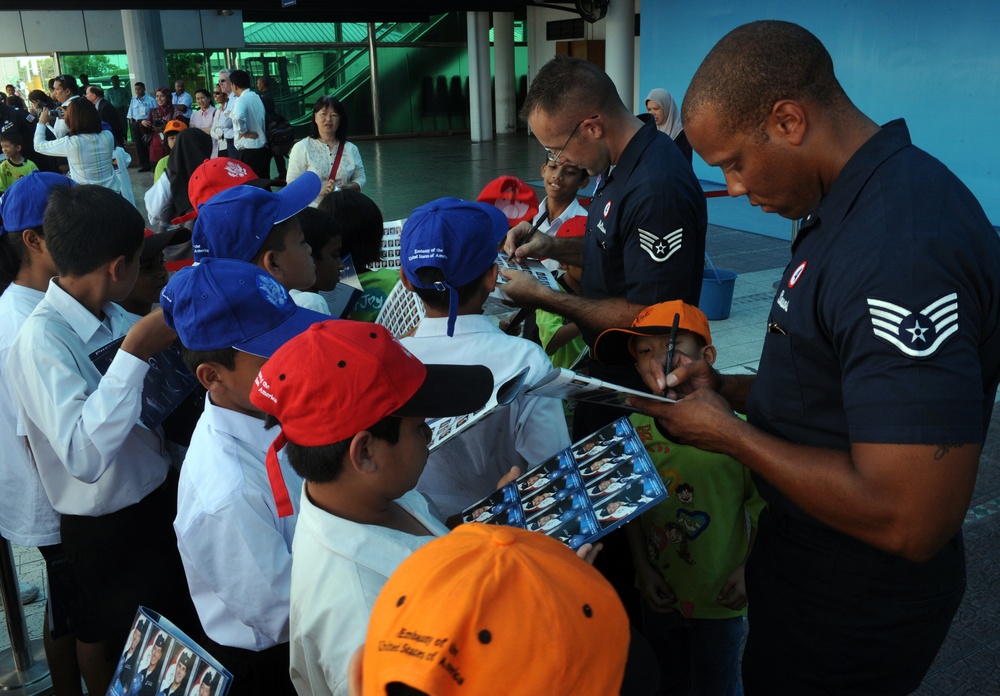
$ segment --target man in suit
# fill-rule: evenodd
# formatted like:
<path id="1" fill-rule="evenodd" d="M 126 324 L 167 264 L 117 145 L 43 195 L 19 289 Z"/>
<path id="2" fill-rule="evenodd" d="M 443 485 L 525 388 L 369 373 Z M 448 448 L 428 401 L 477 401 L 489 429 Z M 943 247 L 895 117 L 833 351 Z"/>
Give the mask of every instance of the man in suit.
<path id="1" fill-rule="evenodd" d="M 86 88 L 86 98 L 97 107 L 100 118 L 110 126 L 117 146 L 122 146 L 125 136 L 124 127 L 120 118 L 118 111 L 109 101 L 104 98 L 104 89 L 98 85 L 90 84 Z"/>

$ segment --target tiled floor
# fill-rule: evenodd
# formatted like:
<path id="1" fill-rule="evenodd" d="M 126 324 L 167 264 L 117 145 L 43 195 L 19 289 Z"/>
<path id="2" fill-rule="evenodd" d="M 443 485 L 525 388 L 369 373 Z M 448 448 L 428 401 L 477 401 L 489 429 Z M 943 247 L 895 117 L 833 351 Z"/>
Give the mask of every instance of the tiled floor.
<path id="1" fill-rule="evenodd" d="M 1000 534 L 1000 413 L 996 413 L 982 459 L 977 486 L 965 525 L 969 580 L 966 596 L 942 650 L 917 694 L 923 696 L 1000 695 Z M 514 174 L 526 180 L 536 180 L 544 153 L 534 140 L 518 133 L 484 144 L 470 144 L 465 136 L 358 142 L 370 181 L 364 191 L 380 205 L 387 219 L 405 218 L 414 207 L 440 196 L 474 197 L 487 182 L 502 174 Z M 789 258 L 789 242 L 710 225 L 706 249 L 717 267 L 738 272 L 730 318 L 711 322 L 713 340 L 719 351 L 718 367 L 726 371 L 749 373 L 756 371 L 773 290 Z M 14 548 L 21 580 L 43 586 L 43 563 L 35 549 Z M 40 601 L 24 609 L 32 638 L 41 636 L 45 602 Z M 139 174 L 132 170 L 133 181 L 142 212 L 141 194 L 151 185 L 151 174 Z M 0 649 L 10 646 L 5 630 L 0 633 Z"/>

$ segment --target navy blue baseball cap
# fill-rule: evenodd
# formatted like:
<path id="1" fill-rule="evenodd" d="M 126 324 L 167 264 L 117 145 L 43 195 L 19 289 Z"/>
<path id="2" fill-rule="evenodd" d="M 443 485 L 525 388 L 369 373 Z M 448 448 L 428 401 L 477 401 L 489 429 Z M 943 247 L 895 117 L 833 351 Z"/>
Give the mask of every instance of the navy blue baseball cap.
<path id="1" fill-rule="evenodd" d="M 456 198 L 441 198 L 416 208 L 404 224 L 401 233 L 401 268 L 414 287 L 430 290 L 449 291 L 450 303 L 447 335 L 452 336 L 458 308 L 458 297 L 455 290 L 481 276 L 497 261 L 498 247 L 509 230 L 508 220 L 505 214 L 490 204 L 466 201 Z M 417 277 L 417 270 L 426 267 L 439 268 L 444 277 L 443 281 L 425 284 Z"/>
<path id="2" fill-rule="evenodd" d="M 28 175 L 14 182 L 0 198 L 0 218 L 2 225 L 0 232 L 20 233 L 27 229 L 41 227 L 49 195 L 53 190 L 72 186 L 76 183 L 64 175 L 35 171 Z"/>
<path id="3" fill-rule="evenodd" d="M 208 257 L 250 261 L 257 255 L 274 226 L 289 219 L 308 206 L 318 196 L 323 184 L 314 172 L 307 171 L 276 193 L 248 185 L 241 185 L 219 192 L 198 207 L 198 218 L 193 231 L 192 242 L 194 259 L 197 263 Z"/>
<path id="4" fill-rule="evenodd" d="M 331 319 L 327 315 L 298 307 L 280 283 L 265 271 L 249 263 L 225 259 L 206 258 L 199 264 L 183 268 L 174 275 L 161 292 L 160 302 L 166 324 L 177 332 L 182 344 L 190 350 L 211 351 L 229 347 L 268 359 L 283 344 L 315 323 Z"/>

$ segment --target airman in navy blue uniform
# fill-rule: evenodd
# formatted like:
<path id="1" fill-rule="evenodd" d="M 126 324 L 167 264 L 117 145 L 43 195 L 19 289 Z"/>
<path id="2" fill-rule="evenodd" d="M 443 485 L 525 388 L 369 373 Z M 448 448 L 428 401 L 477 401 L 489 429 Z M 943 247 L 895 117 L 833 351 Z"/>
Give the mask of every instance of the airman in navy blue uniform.
<path id="1" fill-rule="evenodd" d="M 745 693 L 909 694 L 919 685 L 945 637 L 965 589 L 965 562 L 961 532 L 1000 378 L 1000 239 L 972 194 L 945 166 L 912 144 L 902 120 L 879 126 L 855 107 L 836 80 L 830 55 L 812 33 L 787 22 L 757 22 L 735 29 L 713 48 L 691 82 L 683 105 L 684 126 L 693 147 L 708 163 L 722 168 L 730 195 L 747 195 L 752 204 L 803 223 L 771 310 L 757 378 L 720 375 L 703 363 L 677 359 L 669 376 L 655 370 L 644 376 L 651 388 L 685 398 L 677 404 L 642 403 L 670 432 L 699 447 L 728 454 L 752 469 L 759 491 L 768 502 L 746 571 L 751 627 L 742 665 Z M 731 414 L 746 406 L 746 424 Z"/>
<path id="2" fill-rule="evenodd" d="M 601 178 L 589 209 L 586 236 L 564 239 L 535 234 L 525 241 L 530 225 L 525 222 L 511 230 L 504 249 L 521 257 L 549 257 L 584 268 L 580 296 L 551 291 L 524 274 L 505 272 L 504 294 L 517 305 L 537 307 L 562 315 L 579 326 L 588 345 L 606 328 L 628 326 L 641 310 L 652 304 L 677 298 L 696 305 L 700 297 L 707 222 L 705 197 L 692 168 L 668 135 L 659 132 L 649 114 L 637 118 L 623 105 L 611 79 L 591 62 L 559 56 L 541 69 L 529 89 L 522 113 L 554 163 L 570 162 Z M 622 415 L 622 410 L 598 407 L 599 413 L 589 414 L 592 404 L 580 404 L 574 416 L 574 436 L 583 436 Z M 634 368 L 596 364 L 590 365 L 591 375 L 620 384 L 641 388 Z"/>

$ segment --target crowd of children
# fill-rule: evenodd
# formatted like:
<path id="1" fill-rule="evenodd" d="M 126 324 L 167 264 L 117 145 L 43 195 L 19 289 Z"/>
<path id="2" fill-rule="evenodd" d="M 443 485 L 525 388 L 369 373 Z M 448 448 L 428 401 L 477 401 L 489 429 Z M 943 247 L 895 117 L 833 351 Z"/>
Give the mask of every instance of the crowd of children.
<path id="1" fill-rule="evenodd" d="M 381 212 L 361 194 L 340 191 L 310 209 L 322 182 L 309 171 L 276 193 L 255 186 L 250 174 L 214 159 L 194 171 L 188 187 L 194 225 L 154 234 L 120 194 L 53 174 L 33 173 L 13 181 L 0 202 L 3 224 L 0 309 L 0 373 L 8 387 L 0 404 L 9 438 L 0 477 L 21 503 L 0 516 L 3 536 L 42 549 L 49 575 L 51 664 L 61 693 L 106 692 L 117 668 L 116 693 L 184 692 L 191 663 L 176 659 L 168 676 L 130 640 L 137 606 L 153 607 L 198 641 L 233 674 L 231 694 L 445 694 L 466 683 L 487 694 L 513 665 L 530 684 L 560 679 L 566 693 L 648 693 L 629 686 L 628 670 L 657 668 L 636 655 L 637 637 L 613 588 L 586 562 L 595 552 L 587 544 L 576 554 L 540 533 L 469 523 L 450 533 L 463 510 L 571 443 L 561 401 L 521 394 L 431 453 L 426 419 L 470 414 L 485 406 L 496 386 L 522 373 L 527 387 L 576 359 L 579 331 L 553 317 L 539 316 L 544 346 L 504 333 L 482 310 L 497 285 L 497 251 L 511 224 L 493 205 L 443 197 L 415 209 L 402 227 L 399 268 L 389 274 L 418 297 L 426 314 L 412 335 L 398 339 L 377 323 L 369 306 L 356 313 L 369 321 L 333 320 L 323 294 L 336 287 L 348 249 L 379 307 L 392 287 L 375 264 L 381 239 Z M 737 693 L 731 683 L 709 691 L 701 674 L 735 671 L 745 605 L 740 569 L 753 540 L 742 520 L 758 503 L 742 467 L 672 442 L 650 418 L 632 417 L 672 494 L 631 529 L 649 640 L 660 661 L 659 671 L 694 693 Z M 714 360 L 707 322 L 697 309 L 677 302 L 651 308 L 629 329 L 601 336 L 597 358 L 611 362 L 664 361 L 663 337 L 675 312 L 680 316 L 679 352 Z M 573 165 L 546 163 L 542 171 L 547 194 L 534 222 L 541 234 L 580 234 L 585 212 L 575 199 L 588 177 Z M 151 356 L 176 349 L 198 385 L 161 426 L 141 420 Z M 168 275 L 165 255 L 190 247 L 195 263 Z M 725 626 L 727 650 L 704 648 L 716 626 Z M 556 268 L 571 293 L 580 269 Z M 16 164 L 16 137 L 3 140 L 11 168 Z M 112 344 L 113 358 L 102 372 L 94 360 Z M 680 655 L 691 656 L 691 669 L 680 670 Z M 727 471 L 724 482 L 706 470 Z"/>

